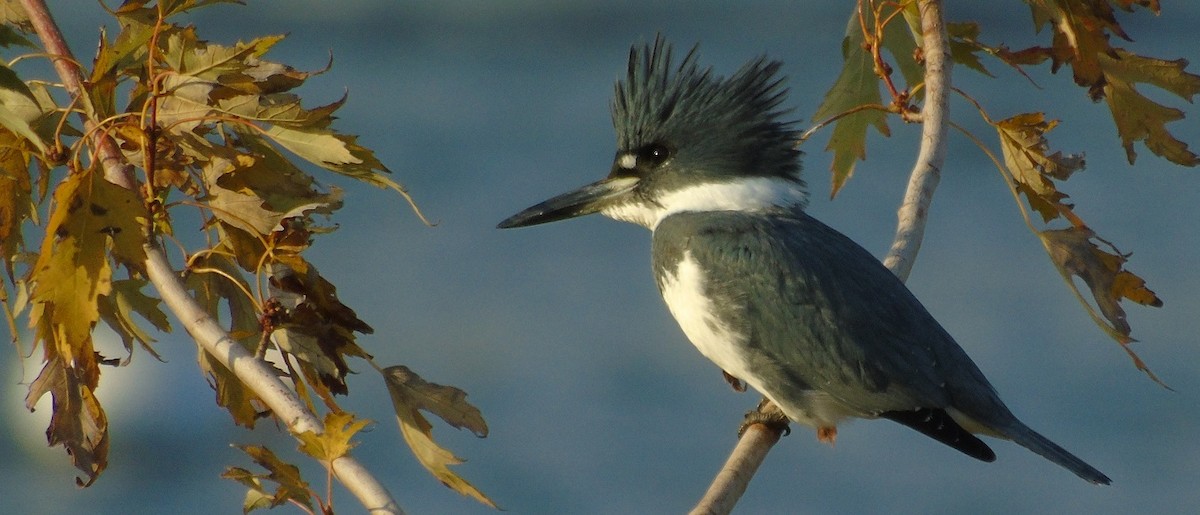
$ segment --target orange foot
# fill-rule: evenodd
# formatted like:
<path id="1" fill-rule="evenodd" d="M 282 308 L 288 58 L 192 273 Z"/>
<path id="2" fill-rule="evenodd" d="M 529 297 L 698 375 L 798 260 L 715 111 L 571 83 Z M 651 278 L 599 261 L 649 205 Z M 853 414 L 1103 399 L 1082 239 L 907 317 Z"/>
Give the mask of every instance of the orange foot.
<path id="1" fill-rule="evenodd" d="M 736 377 L 723 370 L 722 369 L 722 374 L 724 378 L 736 392 L 745 392 L 747 388 L 746 384 L 742 381 Z"/>
<path id="2" fill-rule="evenodd" d="M 832 426 L 828 427 L 817 427 L 817 437 L 818 441 L 829 444 L 831 446 L 835 446 L 837 435 L 837 430 L 836 426 Z"/>

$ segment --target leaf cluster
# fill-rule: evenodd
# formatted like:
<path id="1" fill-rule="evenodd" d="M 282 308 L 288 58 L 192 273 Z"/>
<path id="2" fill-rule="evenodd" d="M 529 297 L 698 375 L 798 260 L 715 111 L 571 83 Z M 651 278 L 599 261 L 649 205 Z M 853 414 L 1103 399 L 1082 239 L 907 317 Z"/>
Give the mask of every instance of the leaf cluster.
<path id="1" fill-rule="evenodd" d="M 1140 142 L 1155 155 L 1184 166 L 1200 165 L 1200 158 L 1170 132 L 1168 124 L 1184 118 L 1184 111 L 1145 97 L 1137 86 L 1154 86 L 1189 102 L 1200 92 L 1200 75 L 1185 72 L 1187 61 L 1146 57 L 1112 44 L 1112 38 L 1132 41 L 1118 21 L 1117 12 L 1147 11 L 1160 13 L 1158 0 L 1025 0 L 1031 10 L 1034 30 L 1050 29 L 1048 44 L 1015 50 L 982 42 L 980 26 L 973 22 L 948 22 L 950 58 L 956 63 L 991 77 L 984 61 L 994 59 L 1028 77 L 1024 68 L 1048 63 L 1052 72 L 1067 67 L 1092 101 L 1104 100 L 1131 165 L 1136 157 L 1133 143 Z M 959 91 L 995 130 L 1002 156 L 1000 160 L 982 139 L 967 133 L 996 163 L 1018 201 L 1022 215 L 1093 320 L 1125 349 L 1139 369 L 1158 381 L 1127 344 L 1134 341 L 1120 301 L 1127 299 L 1143 305 L 1160 306 L 1162 301 L 1146 286 L 1145 281 L 1124 267 L 1129 256 L 1095 233 L 1078 215 L 1059 185 L 1085 166 L 1083 155 L 1068 155 L 1051 149 L 1045 137 L 1058 123 L 1042 113 L 1022 113 L 994 122 L 977 100 Z M 842 188 L 853 172 L 856 161 L 865 159 L 868 126 L 889 136 L 886 120 L 890 113 L 908 121 L 920 121 L 923 55 L 919 45 L 921 32 L 916 2 L 859 1 L 850 20 L 842 46 L 844 65 L 840 75 L 826 95 L 813 120 L 835 124 L 826 149 L 832 152 L 833 196 Z M 1079 291 L 1072 278 L 1081 278 L 1089 290 L 1091 302 Z M 1041 220 L 1032 221 L 1021 198 Z M 892 70 L 899 69 L 904 86 L 899 86 Z M 885 104 L 883 92 L 891 97 Z"/>
<path id="2" fill-rule="evenodd" d="M 348 393 L 349 360 L 358 358 L 379 369 L 357 339 L 373 329 L 338 297 L 336 288 L 304 255 L 316 237 L 334 229 L 321 222 L 342 206 L 342 190 L 321 184 L 308 170 L 321 169 L 409 197 L 371 150 L 332 126 L 345 97 L 312 108 L 294 91 L 316 74 L 269 60 L 268 54 L 285 36 L 265 36 L 229 45 L 202 40 L 196 27 L 174 21 L 181 14 L 222 0 L 127 1 L 110 11 L 120 28 L 114 38 L 102 33 L 92 66 L 70 63 L 85 79 L 83 91 L 58 91 L 54 81 L 22 79 L 12 65 L 0 65 L 0 246 L 6 278 L 0 297 L 14 343 L 19 342 L 18 318 L 27 317 L 34 350 L 41 348 L 42 371 L 31 385 L 25 402 L 31 410 L 46 393 L 53 397 L 48 443 L 64 446 L 85 477 L 76 479 L 83 486 L 95 481 L 107 464 L 109 434 L 106 413 L 94 394 L 104 365 L 128 364 L 137 345 L 158 358 L 151 330 L 172 330 L 158 298 L 146 291 L 145 248 L 170 238 L 183 250 L 185 284 L 198 303 L 227 327 L 230 337 L 272 364 L 314 411 L 319 402 L 330 415 L 323 432 L 300 434 L 302 452 L 328 464 L 351 450 L 350 437 L 365 425 L 340 409 L 334 396 Z M 310 488 L 268 449 L 246 447 L 246 452 L 271 473 L 265 477 L 234 468 L 226 475 L 250 487 L 246 509 L 296 502 L 312 510 Z M 250 427 L 272 414 L 259 397 L 216 357 L 201 348 L 197 363 L 236 424 Z M 428 424 L 415 410 L 448 414 L 422 392 L 447 388 L 425 383 L 397 383 L 384 371 L 389 390 L 405 389 L 393 402 L 407 440 L 414 421 L 428 437 Z M 32 27 L 20 5 L 6 1 L 0 12 L 0 46 L 9 52 L 32 48 L 12 62 L 40 55 L 28 37 Z M 491 506 L 492 502 L 444 466 L 458 461 L 428 458 L 437 447 L 431 439 L 412 445 L 417 455 L 442 482 Z M 118 360 L 103 355 L 91 336 L 101 321 L 119 335 L 127 352 Z M 477 411 L 459 395 L 445 403 L 476 414 L 468 427 L 483 435 L 487 429 Z M 180 234 L 175 221 L 183 210 L 202 223 L 200 234 Z M 115 180 L 99 149 L 111 147 L 129 181 Z M 279 483 L 279 490 L 266 492 L 263 481 Z M 450 422 L 464 428 L 461 417 Z"/>

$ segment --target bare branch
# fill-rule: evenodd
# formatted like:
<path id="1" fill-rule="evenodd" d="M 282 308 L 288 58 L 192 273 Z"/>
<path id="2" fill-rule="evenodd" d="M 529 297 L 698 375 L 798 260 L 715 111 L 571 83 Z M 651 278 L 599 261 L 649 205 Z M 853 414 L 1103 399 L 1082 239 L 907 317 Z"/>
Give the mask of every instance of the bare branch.
<path id="1" fill-rule="evenodd" d="M 922 111 L 923 120 L 921 145 L 898 216 L 898 225 L 892 246 L 882 262 L 902 280 L 907 280 L 921 246 L 932 196 L 940 180 L 941 169 L 945 159 L 951 68 L 943 10 L 940 0 L 923 0 L 919 3 L 922 29 L 922 46 L 925 63 L 925 100 Z"/>
<path id="2" fill-rule="evenodd" d="M 277 377 L 273 369 L 263 361 L 258 359 L 230 337 L 187 292 L 179 277 L 171 268 L 160 248 L 155 245 L 146 245 L 148 277 L 158 290 L 166 304 L 200 345 L 234 373 L 247 387 L 254 391 L 293 433 L 309 431 L 321 433 L 324 425 L 304 405 L 294 392 Z M 371 513 L 403 513 L 384 486 L 355 459 L 348 455 L 333 461 L 331 471 Z"/>
<path id="3" fill-rule="evenodd" d="M 144 246 L 147 259 L 145 265 L 148 277 L 167 305 L 197 343 L 229 369 L 249 388 L 254 391 L 293 434 L 309 431 L 321 434 L 324 425 L 304 405 L 294 392 L 277 377 L 274 370 L 236 343 L 220 326 L 188 293 L 181 279 L 171 268 L 161 246 L 152 242 Z M 55 68 L 70 94 L 87 102 L 80 70 L 43 0 L 20 0 L 48 54 L 52 54 Z M 387 490 L 372 474 L 355 459 L 348 455 L 327 464 L 334 476 L 373 514 L 400 514 L 404 513 Z M 104 131 L 94 130 L 96 123 L 89 107 L 85 105 L 83 116 L 85 125 L 104 170 L 106 179 L 125 188 L 140 192 L 131 167 L 125 160 L 115 143 Z"/>
<path id="4" fill-rule="evenodd" d="M 919 0 L 925 63 L 925 100 L 921 116 L 923 128 L 920 150 L 898 216 L 898 226 L 892 247 L 882 262 L 902 280 L 907 280 L 922 241 L 933 193 L 938 183 L 946 152 L 947 117 L 951 70 L 942 0 Z M 693 515 L 722 515 L 730 513 L 769 451 L 779 439 L 780 430 L 755 423 L 747 429 L 703 498 L 692 511 Z"/>
<path id="5" fill-rule="evenodd" d="M 714 515 L 730 513 L 737 502 L 745 491 L 753 475 L 765 459 L 769 451 L 781 436 L 781 430 L 762 424 L 751 424 L 743 433 L 735 450 L 729 457 L 703 498 L 689 515 Z"/>

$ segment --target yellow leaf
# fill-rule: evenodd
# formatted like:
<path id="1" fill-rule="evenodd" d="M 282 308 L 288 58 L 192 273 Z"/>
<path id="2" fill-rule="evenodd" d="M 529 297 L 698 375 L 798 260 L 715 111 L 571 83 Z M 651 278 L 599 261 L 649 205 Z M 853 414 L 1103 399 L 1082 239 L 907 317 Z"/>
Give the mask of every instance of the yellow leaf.
<path id="1" fill-rule="evenodd" d="M 1184 119 L 1184 111 L 1159 104 L 1143 95 L 1134 87 L 1134 83 L 1148 83 L 1169 91 L 1189 101 L 1200 91 L 1200 77 L 1183 71 L 1187 64 L 1185 60 L 1168 61 L 1144 57 L 1118 49 L 1115 57 L 1101 56 L 1099 61 L 1107 79 L 1103 87 L 1103 96 L 1110 109 L 1129 162 L 1134 163 L 1136 155 L 1133 149 L 1133 142 L 1141 141 L 1155 154 L 1181 165 L 1194 166 L 1200 164 L 1200 156 L 1188 149 L 1188 144 L 1172 136 L 1166 128 L 1166 124 Z"/>
<path id="2" fill-rule="evenodd" d="M 329 463 L 349 453 L 357 444 L 351 441 L 354 435 L 370 424 L 370 420 L 356 420 L 353 414 L 342 412 L 328 412 L 325 417 L 323 433 L 317 434 L 311 431 L 306 431 L 296 435 L 301 442 L 299 450 L 319 460 Z"/>
<path id="3" fill-rule="evenodd" d="M 1065 180 L 1073 173 L 1083 168 L 1084 160 L 1082 156 L 1069 155 L 1065 156 L 1059 151 L 1049 155 L 1049 146 L 1044 136 L 1057 125 L 1057 121 L 1045 121 L 1043 113 L 1023 113 L 995 123 L 1001 145 L 1005 166 L 1020 192 L 1025 194 L 1031 206 L 1040 213 L 1046 222 L 1063 215 L 1072 220 L 1071 206 L 1063 202 L 1068 196 L 1059 191 L 1050 179 Z"/>
<path id="4" fill-rule="evenodd" d="M 487 425 L 478 409 L 466 402 L 466 393 L 456 388 L 426 382 L 405 366 L 393 366 L 382 370 L 403 436 L 419 462 L 445 485 L 490 507 L 496 508 L 496 504 L 467 481 L 448 468 L 464 461 L 438 445 L 432 438 L 430 424 L 419 411 L 425 410 L 438 416 L 455 427 L 469 429 L 482 438 L 487 435 Z"/>

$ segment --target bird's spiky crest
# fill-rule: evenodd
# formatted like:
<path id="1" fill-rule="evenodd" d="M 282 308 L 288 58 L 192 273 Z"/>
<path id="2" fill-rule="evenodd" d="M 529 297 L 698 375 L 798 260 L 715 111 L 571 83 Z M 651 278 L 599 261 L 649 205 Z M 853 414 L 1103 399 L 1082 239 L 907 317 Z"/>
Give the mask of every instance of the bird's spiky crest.
<path id="1" fill-rule="evenodd" d="M 787 93 L 783 78 L 776 76 L 782 64 L 760 57 L 749 62 L 729 78 L 714 76 L 711 68 L 700 68 L 697 64 L 697 47 L 693 47 L 673 70 L 671 47 L 660 34 L 652 45 L 632 46 L 630 53 L 627 76 L 616 84 L 612 112 L 619 150 L 632 150 L 651 143 L 663 143 L 678 149 L 680 159 L 687 159 L 692 166 L 746 176 L 782 176 L 799 180 L 799 151 L 793 149 L 799 133 L 791 129 L 792 123 L 779 120 L 787 111 L 779 108 Z"/>

